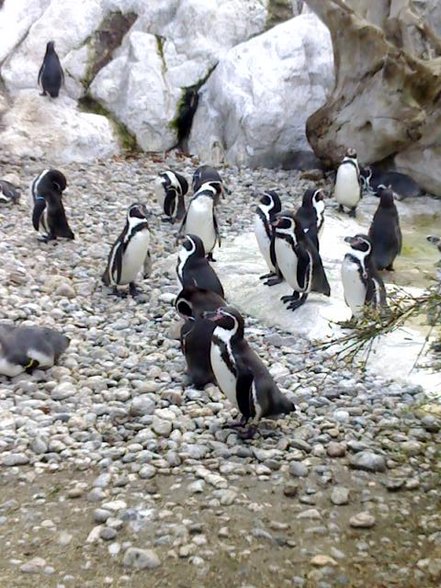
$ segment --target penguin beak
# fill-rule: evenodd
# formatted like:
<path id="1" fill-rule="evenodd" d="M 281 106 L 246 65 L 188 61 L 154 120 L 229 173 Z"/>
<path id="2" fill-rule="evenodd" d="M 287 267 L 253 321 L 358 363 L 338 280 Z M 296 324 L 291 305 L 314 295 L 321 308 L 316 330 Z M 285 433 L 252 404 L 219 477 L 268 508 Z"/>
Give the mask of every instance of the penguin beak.
<path id="1" fill-rule="evenodd" d="M 201 316 L 205 319 L 209 320 L 213 322 L 217 322 L 223 318 L 223 315 L 221 311 L 221 308 L 216 309 L 218 310 L 212 311 L 204 311 Z"/>
<path id="2" fill-rule="evenodd" d="M 357 242 L 357 238 L 355 237 L 348 236 L 344 238 L 344 241 L 350 245 L 352 245 L 351 246 Z"/>

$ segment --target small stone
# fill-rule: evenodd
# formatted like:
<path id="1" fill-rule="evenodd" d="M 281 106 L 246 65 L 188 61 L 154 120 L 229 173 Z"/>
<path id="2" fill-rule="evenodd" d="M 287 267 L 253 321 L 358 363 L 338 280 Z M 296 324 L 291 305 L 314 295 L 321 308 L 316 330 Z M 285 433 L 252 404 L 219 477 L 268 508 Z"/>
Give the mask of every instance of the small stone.
<path id="1" fill-rule="evenodd" d="M 386 480 L 384 484 L 388 491 L 392 492 L 396 492 L 405 486 L 406 480 L 402 478 L 390 478 Z"/>
<path id="2" fill-rule="evenodd" d="M 160 560 L 156 552 L 150 549 L 142 549 L 133 547 L 129 547 L 124 554 L 123 563 L 124 567 L 131 567 L 137 569 L 153 569 L 159 567 L 161 564 Z"/>
<path id="3" fill-rule="evenodd" d="M 76 394 L 76 389 L 74 385 L 68 382 L 61 382 L 52 390 L 51 395 L 51 399 L 59 401 L 64 400 Z"/>
<path id="4" fill-rule="evenodd" d="M 141 416 L 150 415 L 154 412 L 156 405 L 154 401 L 150 398 L 145 396 L 139 396 L 134 398 L 130 405 L 129 414 L 133 416 Z"/>
<path id="5" fill-rule="evenodd" d="M 102 503 L 102 508 L 106 510 L 106 509 L 114 512 L 125 509 L 127 508 L 127 504 L 125 501 L 121 500 L 115 500 L 113 501 L 107 502 L 103 504 Z"/>
<path id="6" fill-rule="evenodd" d="M 158 418 L 154 415 L 151 427 L 155 433 L 161 436 L 165 437 L 169 437 L 173 427 L 172 422 L 168 420 Z"/>
<path id="7" fill-rule="evenodd" d="M 333 504 L 338 506 L 348 504 L 349 500 L 349 490 L 346 488 L 341 486 L 337 486 L 332 489 L 330 500 Z"/>
<path id="8" fill-rule="evenodd" d="M 237 493 L 232 490 L 223 490 L 221 494 L 220 501 L 221 505 L 225 506 L 229 506 L 232 505 L 235 500 L 237 496 Z"/>
<path id="9" fill-rule="evenodd" d="M 350 457 L 350 466 L 355 469 L 358 469 L 371 472 L 384 472 L 386 469 L 386 462 L 384 457 L 369 451 L 362 451 L 355 454 Z"/>
<path id="10" fill-rule="evenodd" d="M 146 464 L 139 470 L 138 474 L 141 479 L 149 479 L 153 478 L 156 474 L 156 469 L 153 465 Z"/>
<path id="11" fill-rule="evenodd" d="M 319 567 L 330 566 L 337 566 L 337 564 L 336 560 L 331 557 L 327 555 L 319 555 L 321 554 L 317 555 L 312 558 L 310 563 L 315 566 Z"/>
<path id="12" fill-rule="evenodd" d="M 327 453 L 329 457 L 338 458 L 336 457 L 341 457 L 345 456 L 346 452 L 346 444 L 332 441 L 328 444 L 327 449 Z"/>
<path id="13" fill-rule="evenodd" d="M 36 574 L 41 573 L 46 565 L 46 561 L 42 558 L 38 557 L 34 557 L 29 561 L 20 566 L 20 571 L 24 573 Z"/>
<path id="14" fill-rule="evenodd" d="M 438 433 L 441 429 L 441 420 L 436 417 L 432 415 L 426 415 L 421 419 L 421 423 L 425 429 L 427 431 L 431 433 Z"/>
<path id="15" fill-rule="evenodd" d="M 1 464 L 5 466 L 11 466 L 24 465 L 29 463 L 29 457 L 22 453 L 10 453 L 2 457 Z"/>
<path id="16" fill-rule="evenodd" d="M 297 515 L 297 519 L 313 519 L 318 520 L 316 519 L 321 519 L 321 515 L 319 511 L 316 509 L 311 508 L 301 512 Z"/>
<path id="17" fill-rule="evenodd" d="M 117 532 L 114 528 L 105 526 L 100 529 L 100 533 L 99 534 L 100 538 L 106 541 L 109 541 L 115 539 Z"/>
<path id="18" fill-rule="evenodd" d="M 289 472 L 292 476 L 297 477 L 306 477 L 308 474 L 308 467 L 304 464 L 301 462 L 295 461 L 291 461 L 289 465 Z"/>
<path id="19" fill-rule="evenodd" d="M 284 486 L 283 491 L 284 495 L 291 498 L 296 496 L 298 492 L 298 485 L 295 483 L 289 483 Z"/>
<path id="20" fill-rule="evenodd" d="M 70 299 L 75 297 L 76 293 L 74 289 L 67 283 L 61 283 L 55 290 L 54 294 L 55 296 L 66 297 Z"/>
<path id="21" fill-rule="evenodd" d="M 374 526 L 376 522 L 376 520 L 374 516 L 367 512 L 360 512 L 350 518 L 349 521 L 350 526 L 356 528 L 370 528 Z"/>

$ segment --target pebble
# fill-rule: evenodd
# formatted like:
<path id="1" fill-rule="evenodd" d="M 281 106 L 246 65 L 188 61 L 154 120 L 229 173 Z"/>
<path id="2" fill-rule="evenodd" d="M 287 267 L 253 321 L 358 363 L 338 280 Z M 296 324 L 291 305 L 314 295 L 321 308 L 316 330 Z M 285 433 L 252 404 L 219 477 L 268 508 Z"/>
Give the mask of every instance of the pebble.
<path id="1" fill-rule="evenodd" d="M 332 489 L 330 499 L 333 504 L 338 506 L 345 505 L 349 503 L 349 489 L 341 486 L 337 486 Z"/>
<path id="2" fill-rule="evenodd" d="M 311 565 L 319 567 L 329 566 L 336 566 L 338 565 L 335 559 L 331 557 L 331 556 L 318 554 L 314 556 L 311 560 Z"/>
<path id="3" fill-rule="evenodd" d="M 161 564 L 160 560 L 156 552 L 150 549 L 145 549 L 130 547 L 124 552 L 123 563 L 124 566 L 142 570 L 145 569 L 154 569 L 160 566 Z"/>
<path id="4" fill-rule="evenodd" d="M 292 476 L 297 477 L 306 477 L 308 474 L 308 467 L 304 464 L 301 462 L 295 461 L 291 461 L 289 465 L 289 472 Z"/>
<path id="5" fill-rule="evenodd" d="M 376 524 L 376 520 L 374 516 L 367 512 L 359 512 L 350 518 L 349 521 L 350 526 L 356 528 L 371 528 Z"/>
<path id="6" fill-rule="evenodd" d="M 346 452 L 346 446 L 344 443 L 334 442 L 330 442 L 327 447 L 327 452 L 328 456 L 333 457 L 341 457 L 345 456 Z"/>
<path id="7" fill-rule="evenodd" d="M 349 463 L 352 468 L 357 469 L 363 470 L 371 472 L 384 472 L 386 469 L 386 461 L 384 457 L 369 451 L 362 451 L 350 457 Z"/>

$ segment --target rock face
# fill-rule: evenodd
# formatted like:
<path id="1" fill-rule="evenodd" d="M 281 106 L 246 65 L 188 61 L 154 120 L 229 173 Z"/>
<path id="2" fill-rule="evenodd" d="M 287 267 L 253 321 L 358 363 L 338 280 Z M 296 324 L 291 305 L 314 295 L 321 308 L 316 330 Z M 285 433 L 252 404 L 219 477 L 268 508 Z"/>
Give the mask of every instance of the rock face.
<path id="1" fill-rule="evenodd" d="M 436 35 L 438 6 L 428 1 L 425 9 L 434 16 L 430 25 L 420 17 L 410 0 L 392 3 L 380 0 L 374 4 L 363 0 L 355 0 L 344 4 L 337 0 L 306 0 L 309 4 L 331 30 L 336 68 L 336 84 L 325 105 L 307 120 L 307 136 L 316 154 L 328 164 L 335 166 L 348 146 L 355 147 L 363 165 L 396 156 L 396 162 L 400 171 L 410 174 L 428 191 L 441 195 L 441 180 L 438 171 L 441 161 L 441 152 L 436 131 L 440 123 L 441 79 L 441 65 L 436 57 L 441 54 L 441 39 Z"/>
<path id="2" fill-rule="evenodd" d="M 229 164 L 271 167 L 285 163 L 293 152 L 309 148 L 304 132 L 306 118 L 324 102 L 333 82 L 332 48 L 328 30 L 315 15 L 309 14 L 294 18 L 232 49 L 219 64 L 200 92 L 199 105 L 193 124 L 189 145 L 191 151 L 198 154 L 205 160 L 215 163 L 220 151 L 224 151 L 224 158 Z"/>
<path id="3" fill-rule="evenodd" d="M 83 162 L 99 158 L 106 158 L 118 152 L 119 145 L 109 120 L 103 116 L 79 111 L 75 101 L 66 96 L 53 100 L 39 96 L 36 91 L 24 90 L 16 97 L 13 107 L 3 116 L 2 123 L 3 130 L 0 134 L 0 150 L 16 156 L 30 156 L 50 161 L 52 165 L 67 163 L 72 161 Z"/>

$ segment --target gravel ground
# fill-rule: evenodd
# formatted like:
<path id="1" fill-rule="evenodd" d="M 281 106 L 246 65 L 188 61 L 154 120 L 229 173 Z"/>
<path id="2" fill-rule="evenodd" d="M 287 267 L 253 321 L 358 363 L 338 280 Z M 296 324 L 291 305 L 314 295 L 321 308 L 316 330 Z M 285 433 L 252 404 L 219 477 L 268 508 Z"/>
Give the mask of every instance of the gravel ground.
<path id="1" fill-rule="evenodd" d="M 190 176 L 198 162 L 171 157 L 165 162 L 159 158 L 117 159 L 92 165 L 69 165 L 61 168 L 69 181 L 65 204 L 75 242 L 38 243 L 24 194 L 20 206 L 1 208 L 0 318 L 60 328 L 71 340 L 71 346 L 55 368 L 0 380 L 0 585 L 15 587 L 35 585 L 35 574 L 44 586 L 200 586 L 229 587 L 298 586 L 326 588 L 336 586 L 438 586 L 441 581 L 440 444 L 441 423 L 437 409 L 418 387 L 383 380 L 314 350 L 307 340 L 258 323 L 253 317 L 246 317 L 247 338 L 270 368 L 281 389 L 293 393 L 299 410 L 283 420 L 262 422 L 259 437 L 245 442 L 223 425 L 235 415 L 215 385 L 200 391 L 183 387 L 185 365 L 175 338 L 177 319 L 171 303 L 177 291 L 174 261 L 176 227 L 163 223 L 151 189 L 158 172 L 169 166 Z M 153 274 L 141 284 L 144 294 L 138 300 L 114 298 L 100 281 L 111 243 L 122 229 L 128 204 L 144 201 L 151 212 Z M 221 169 L 230 193 L 221 204 L 219 214 L 224 239 L 252 227 L 253 191 L 277 187 L 288 201 L 297 202 L 306 184 L 295 171 Z M 39 161 L 0 162 L 0 178 L 13 172 L 24 189 L 44 166 Z"/>

